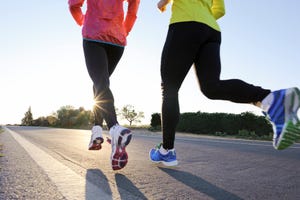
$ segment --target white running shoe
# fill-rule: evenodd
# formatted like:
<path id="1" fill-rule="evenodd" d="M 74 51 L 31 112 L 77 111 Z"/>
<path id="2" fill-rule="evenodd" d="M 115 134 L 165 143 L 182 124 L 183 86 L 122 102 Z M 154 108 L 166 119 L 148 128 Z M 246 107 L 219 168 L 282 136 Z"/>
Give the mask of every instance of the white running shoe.
<path id="1" fill-rule="evenodd" d="M 125 167 L 128 161 L 128 155 L 125 148 L 130 143 L 132 136 L 132 132 L 128 129 L 123 127 L 118 124 L 116 124 L 110 129 L 109 133 L 111 137 L 110 144 L 111 142 L 112 147 L 111 160 L 112 168 L 113 170 L 117 170 L 121 169 Z"/>
<path id="2" fill-rule="evenodd" d="M 102 148 L 101 145 L 103 142 L 102 132 L 102 128 L 98 125 L 95 126 L 94 125 L 91 131 L 92 132 L 90 141 L 88 149 L 91 150 L 100 150 Z"/>

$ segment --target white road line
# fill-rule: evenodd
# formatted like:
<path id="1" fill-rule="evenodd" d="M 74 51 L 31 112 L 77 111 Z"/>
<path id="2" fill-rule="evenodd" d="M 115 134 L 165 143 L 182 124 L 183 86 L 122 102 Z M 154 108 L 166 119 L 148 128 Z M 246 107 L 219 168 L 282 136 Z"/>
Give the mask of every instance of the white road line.
<path id="1" fill-rule="evenodd" d="M 24 148 L 37 164 L 46 172 L 49 177 L 57 187 L 64 197 L 71 200 L 83 200 L 102 199 L 106 200 L 107 199 L 112 199 L 112 196 L 106 193 L 100 188 L 99 188 L 92 183 L 88 181 L 83 177 L 79 175 L 66 166 L 61 163 L 45 152 L 25 139 L 15 132 L 10 130 L 6 128 L 20 145 Z M 86 189 L 90 192 L 87 194 Z"/>

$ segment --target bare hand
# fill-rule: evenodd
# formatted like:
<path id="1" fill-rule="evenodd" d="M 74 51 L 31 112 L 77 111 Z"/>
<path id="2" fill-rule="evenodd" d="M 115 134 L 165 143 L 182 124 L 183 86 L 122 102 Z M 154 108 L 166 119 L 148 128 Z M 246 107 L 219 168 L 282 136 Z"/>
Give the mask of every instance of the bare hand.
<path id="1" fill-rule="evenodd" d="M 166 9 L 166 7 L 169 2 L 169 0 L 160 0 L 157 4 L 158 9 L 162 12 L 164 12 Z"/>

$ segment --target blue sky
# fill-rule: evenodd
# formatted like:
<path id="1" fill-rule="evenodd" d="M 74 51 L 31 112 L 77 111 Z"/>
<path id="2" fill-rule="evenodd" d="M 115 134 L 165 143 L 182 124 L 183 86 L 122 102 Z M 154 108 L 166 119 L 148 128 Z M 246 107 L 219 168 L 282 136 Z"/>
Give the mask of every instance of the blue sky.
<path id="1" fill-rule="evenodd" d="M 2 20 L 1 31 L 0 66 L 1 70 L 0 87 L 1 95 L 0 114 L 0 124 L 13 123 L 20 123 L 30 105 L 32 109 L 33 117 L 47 116 L 56 111 L 62 106 L 69 105 L 76 107 L 82 106 L 89 110 L 92 106 L 92 85 L 86 70 L 82 49 L 81 29 L 73 20 L 69 12 L 67 1 L 47 1 L 29 0 L 20 2 L 10 1 L 4 1 L 1 5 L 2 9 L 0 16 Z M 263 1 L 253 0 L 251 1 L 226 1 L 226 15 L 219 22 L 222 32 L 221 58 L 222 62 L 221 79 L 238 78 L 250 83 L 274 90 L 294 86 L 300 86 L 299 76 L 300 72 L 300 25 L 297 14 L 300 4 L 299 0 L 267 0 Z M 128 38 L 128 45 L 118 66 L 111 79 L 111 88 L 114 94 L 116 107 L 120 108 L 127 104 L 133 105 L 137 110 L 145 113 L 145 124 L 149 123 L 151 113 L 160 112 L 161 98 L 159 66 L 161 50 L 166 36 L 170 15 L 170 5 L 167 12 L 161 14 L 156 8 L 157 1 L 141 0 L 140 7 L 136 24 Z M 223 112 L 238 113 L 248 111 L 259 113 L 259 109 L 253 106 L 222 101 L 215 101 L 209 100 L 201 94 L 192 68 L 183 84 L 180 93 L 181 112 Z"/>

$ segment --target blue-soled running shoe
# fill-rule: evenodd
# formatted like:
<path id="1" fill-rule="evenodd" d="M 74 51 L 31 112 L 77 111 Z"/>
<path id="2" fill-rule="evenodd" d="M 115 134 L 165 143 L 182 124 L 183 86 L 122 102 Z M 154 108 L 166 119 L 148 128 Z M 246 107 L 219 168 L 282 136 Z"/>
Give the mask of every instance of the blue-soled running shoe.
<path id="1" fill-rule="evenodd" d="M 149 153 L 150 159 L 152 162 L 157 163 L 161 163 L 166 166 L 174 166 L 178 165 L 178 162 L 176 158 L 176 154 L 175 150 L 168 150 L 168 153 L 165 155 L 161 154 L 159 150 L 162 144 L 160 144 L 155 147 L 156 148 L 151 149 Z"/>
<path id="2" fill-rule="evenodd" d="M 293 144 L 296 140 L 300 139 L 300 125 L 298 117 L 297 112 L 300 106 L 300 92 L 298 88 L 290 88 L 288 89 L 284 89 L 272 92 L 274 99 L 267 113 L 267 115 L 272 123 L 274 131 L 273 140 L 273 144 L 274 148 L 278 150 L 282 150 L 288 147 Z"/>

